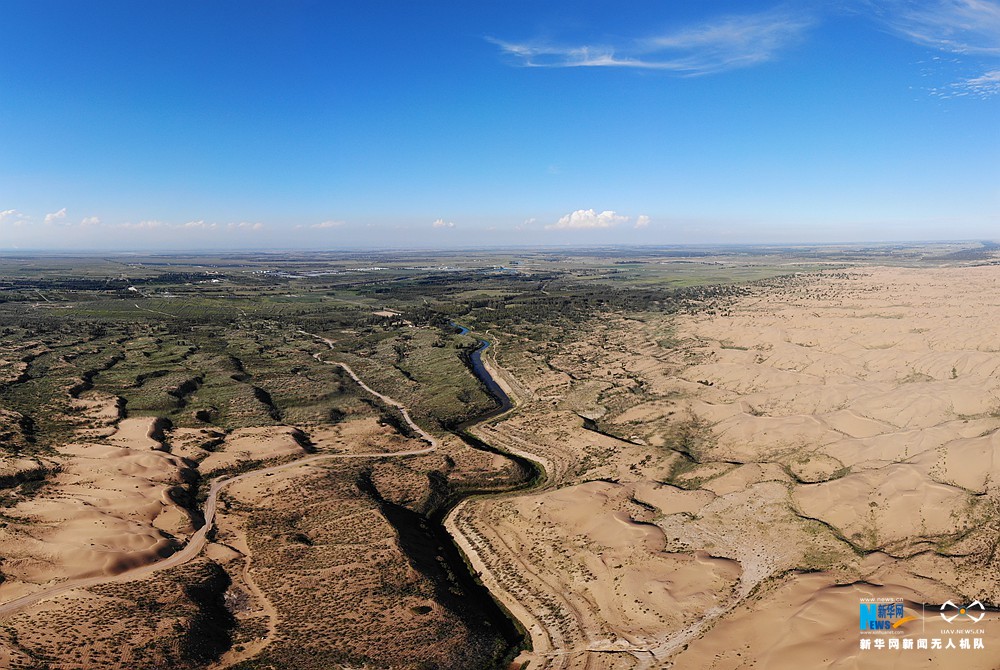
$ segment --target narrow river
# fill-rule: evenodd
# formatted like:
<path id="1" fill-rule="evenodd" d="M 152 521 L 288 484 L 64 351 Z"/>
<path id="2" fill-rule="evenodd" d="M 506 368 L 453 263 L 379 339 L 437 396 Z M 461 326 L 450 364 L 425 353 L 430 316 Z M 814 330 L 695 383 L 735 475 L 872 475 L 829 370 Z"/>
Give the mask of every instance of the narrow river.
<path id="1" fill-rule="evenodd" d="M 468 429 L 507 411 L 513 407 L 511 400 L 486 369 L 481 357 L 491 343 L 480 339 L 480 345 L 467 357 L 468 366 L 496 402 L 496 407 L 453 428 L 451 432 L 473 448 L 503 456 L 513 462 L 518 472 L 516 479 L 505 489 L 453 489 L 446 491 L 441 503 L 424 515 L 387 501 L 374 488 L 369 477 L 363 475 L 357 485 L 378 503 L 384 516 L 395 528 L 400 546 L 414 567 L 434 583 L 440 603 L 464 620 L 471 633 L 483 643 L 484 655 L 480 668 L 507 668 L 513 659 L 528 643 L 528 637 L 518 621 L 506 611 L 480 581 L 444 525 L 445 518 L 454 507 L 469 497 L 501 495 L 530 488 L 542 480 L 543 471 L 537 464 L 526 458 L 500 451 L 470 434 Z M 465 327 L 452 324 L 462 335 L 470 332 Z"/>
<path id="2" fill-rule="evenodd" d="M 512 408 L 513 404 L 506 393 L 489 373 L 482 362 L 482 356 L 491 345 L 489 341 L 480 339 L 480 344 L 469 356 L 468 363 L 473 373 L 484 385 L 487 391 L 498 403 L 498 407 L 480 416 L 468 421 L 459 428 L 460 431 L 506 412 Z M 469 333 L 469 329 L 451 321 L 451 325 L 458 329 L 461 336 Z"/>

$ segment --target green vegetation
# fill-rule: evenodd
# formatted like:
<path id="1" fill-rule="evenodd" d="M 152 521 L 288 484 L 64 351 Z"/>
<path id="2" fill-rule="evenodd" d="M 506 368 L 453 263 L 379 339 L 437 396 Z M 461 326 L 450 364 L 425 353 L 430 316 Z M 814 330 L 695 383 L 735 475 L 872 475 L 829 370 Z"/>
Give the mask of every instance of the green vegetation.
<path id="1" fill-rule="evenodd" d="M 320 364 L 315 353 L 347 361 L 377 389 L 389 391 L 413 409 L 416 420 L 451 427 L 492 407 L 493 403 L 462 359 L 477 345 L 475 337 L 458 335 L 449 322 L 458 321 L 477 331 L 516 332 L 537 342 L 559 342 L 569 332 L 601 314 L 725 309 L 726 300 L 742 293 L 732 279 L 766 279 L 781 269 L 764 263 L 722 268 L 716 262 L 692 263 L 671 252 L 605 251 L 597 252 L 528 252 L 482 254 L 473 259 L 455 254 L 327 254 L 164 257 L 7 257 L 0 279 L 0 357 L 8 361 L 7 374 L 0 377 L 0 406 L 12 413 L 1 418 L 0 449 L 21 454 L 48 450 L 67 440 L 88 417 L 73 399 L 97 392 L 121 397 L 125 416 L 162 416 L 178 427 L 213 427 L 225 431 L 247 426 L 333 423 L 364 410 L 363 396 L 338 367 Z M 337 351 L 329 352 L 299 330 L 331 337 Z"/>

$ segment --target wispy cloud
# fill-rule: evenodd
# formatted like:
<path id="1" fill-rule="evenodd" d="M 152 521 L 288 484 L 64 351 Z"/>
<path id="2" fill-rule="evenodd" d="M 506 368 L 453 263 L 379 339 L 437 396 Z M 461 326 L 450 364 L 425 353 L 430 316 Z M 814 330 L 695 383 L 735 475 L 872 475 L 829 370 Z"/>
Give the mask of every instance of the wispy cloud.
<path id="1" fill-rule="evenodd" d="M 55 212 L 47 213 L 44 218 L 44 222 L 47 224 L 54 223 L 66 218 L 67 210 L 65 207 Z"/>
<path id="2" fill-rule="evenodd" d="M 1000 94 L 1000 69 L 990 71 L 979 77 L 971 78 L 956 84 L 971 93 L 986 96 Z"/>
<path id="3" fill-rule="evenodd" d="M 99 231 L 116 232 L 122 236 L 143 235 L 163 236 L 168 234 L 215 235 L 222 232 L 234 234 L 243 232 L 254 233 L 265 230 L 265 224 L 258 222 L 235 222 L 224 224 L 206 221 L 202 219 L 178 223 L 156 219 L 144 219 L 136 221 L 107 222 L 95 215 L 82 218 L 78 224 L 67 221 L 66 208 L 47 214 L 44 218 L 45 224 L 63 227 L 68 232 L 72 229 L 79 229 L 95 235 L 104 234 Z M 0 210 L 0 223 L 17 227 L 33 224 L 31 218 L 14 209 Z"/>
<path id="4" fill-rule="evenodd" d="M 989 98 L 1000 94 L 1000 70 L 992 70 L 980 76 L 962 79 L 946 85 L 929 89 L 930 94 L 936 97 L 944 99 L 966 97 L 971 96 L 983 98 Z"/>
<path id="5" fill-rule="evenodd" d="M 606 210 L 599 213 L 592 209 L 585 210 L 581 209 L 561 217 L 556 223 L 546 226 L 547 229 L 601 229 L 613 227 L 629 221 L 631 217 L 620 215 L 616 211 Z"/>
<path id="6" fill-rule="evenodd" d="M 614 44 L 557 45 L 544 42 L 515 42 L 488 38 L 507 54 L 517 59 L 520 64 L 529 67 L 618 67 L 662 70 L 689 76 L 703 75 L 752 66 L 775 59 L 780 51 L 797 43 L 815 22 L 811 16 L 786 10 L 773 10 L 761 13 L 718 17 L 707 22 L 657 34 L 640 37 Z"/>
<path id="7" fill-rule="evenodd" d="M 184 223 L 174 223 L 153 219 L 139 221 L 138 223 L 128 222 L 117 224 L 112 224 L 108 227 L 140 231 L 180 231 L 190 233 L 216 231 L 222 229 L 218 223 L 201 220 L 191 220 Z M 239 231 L 255 231 L 262 230 L 264 226 L 260 223 L 238 222 L 240 223 L 228 223 L 224 229 L 230 232 Z"/>
<path id="8" fill-rule="evenodd" d="M 948 84 L 929 89 L 932 95 L 942 98 L 976 96 L 985 98 L 1000 94 L 1000 0 L 934 0 L 929 2 L 912 0 L 892 0 L 878 5 L 880 19 L 892 33 L 911 42 L 954 55 L 952 60 L 947 62 L 938 58 L 933 59 L 942 65 L 960 66 L 967 70 L 974 66 L 981 74 L 969 76 L 967 72 Z M 962 63 L 963 58 L 976 61 L 973 66 Z"/>
<path id="9" fill-rule="evenodd" d="M 310 225 L 309 227 L 315 229 L 324 229 L 337 228 L 346 225 L 346 221 L 336 220 L 327 220 L 322 222 Z"/>
<path id="10" fill-rule="evenodd" d="M 649 226 L 651 219 L 648 215 L 639 215 L 636 220 L 634 228 L 639 229 L 645 228 Z"/>
<path id="11" fill-rule="evenodd" d="M 928 1 L 899 0 L 885 4 L 883 19 L 894 32 L 911 41 L 951 53 L 1000 56 L 1000 2 L 988 0 L 944 0 Z"/>
<path id="12" fill-rule="evenodd" d="M 432 227 L 437 228 L 454 228 L 456 224 L 454 222 L 446 221 L 442 218 L 439 218 L 432 223 Z"/>

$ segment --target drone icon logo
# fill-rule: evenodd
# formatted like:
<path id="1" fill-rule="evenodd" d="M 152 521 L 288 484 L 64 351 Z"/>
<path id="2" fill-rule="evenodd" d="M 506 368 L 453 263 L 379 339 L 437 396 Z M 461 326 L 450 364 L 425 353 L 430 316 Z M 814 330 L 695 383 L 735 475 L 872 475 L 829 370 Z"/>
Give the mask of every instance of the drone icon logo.
<path id="1" fill-rule="evenodd" d="M 940 606 L 940 615 L 946 622 L 951 623 L 960 617 L 966 617 L 974 623 L 977 623 L 983 619 L 985 615 L 985 607 L 979 600 L 975 600 L 967 605 L 959 607 L 949 600 Z"/>

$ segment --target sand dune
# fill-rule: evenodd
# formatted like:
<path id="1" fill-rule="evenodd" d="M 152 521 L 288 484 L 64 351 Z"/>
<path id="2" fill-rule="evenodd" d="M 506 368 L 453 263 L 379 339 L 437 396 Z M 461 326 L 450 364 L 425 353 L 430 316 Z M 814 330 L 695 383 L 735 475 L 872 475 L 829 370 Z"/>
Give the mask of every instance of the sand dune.
<path id="1" fill-rule="evenodd" d="M 854 473 L 832 481 L 796 487 L 792 498 L 805 515 L 819 519 L 835 527 L 859 546 L 868 549 L 965 531 L 976 518 L 967 512 L 960 516 L 953 515 L 953 510 L 966 508 L 967 494 L 963 490 L 928 480 L 926 473 L 914 465 L 893 464 L 882 468 Z"/>
<path id="2" fill-rule="evenodd" d="M 1000 452 L 998 405 L 1000 353 L 993 337 L 1000 322 L 1000 309 L 990 293 L 1000 276 L 997 267 L 926 270 L 880 269 L 797 281 L 780 290 L 762 291 L 723 318 L 691 317 L 681 332 L 699 343 L 700 360 L 682 373 L 686 378 L 704 380 L 690 409 L 710 422 L 718 442 L 705 456 L 728 455 L 751 461 L 772 460 L 797 478 L 788 501 L 795 512 L 819 520 L 862 551 L 878 550 L 863 559 L 824 559 L 825 570 L 784 579 L 759 600 L 745 603 L 723 616 L 674 660 L 679 668 L 792 667 L 914 667 L 906 655 L 864 656 L 858 649 L 856 611 L 861 595 L 902 597 L 915 603 L 995 597 L 1000 590 L 991 553 L 982 550 L 996 541 L 992 521 L 998 497 L 996 459 Z M 995 667 L 998 658 L 995 651 L 961 658 L 970 667 Z M 942 652 L 924 652 L 919 667 L 947 667 L 950 658 Z M 780 555 L 787 543 L 773 536 L 760 543 L 764 554 Z M 742 412 L 730 414 L 707 406 L 738 404 Z"/>
<path id="3" fill-rule="evenodd" d="M 751 667 L 774 668 L 827 668 L 831 669 L 936 667 L 995 668 L 995 654 L 964 652 L 959 662 L 955 650 L 926 650 L 902 652 L 859 650 L 858 604 L 862 598 L 904 598 L 907 614 L 921 614 L 920 604 L 927 595 L 907 585 L 891 583 L 879 585 L 863 583 L 840 584 L 825 574 L 796 574 L 759 600 L 740 607 L 713 628 L 710 634 L 691 642 L 688 648 L 674 659 L 676 668 L 727 670 Z M 904 627 L 911 637 L 942 637 L 940 621 L 930 620 L 930 629 L 915 621 Z"/>
<path id="4" fill-rule="evenodd" d="M 181 458 L 162 450 L 162 443 L 154 438 L 159 424 L 153 419 L 126 419 L 102 442 L 69 443 L 61 451 L 61 469 L 36 496 L 17 505 L 8 513 L 12 521 L 0 530 L 5 556 L 3 571 L 8 580 L 0 586 L 5 599 L 28 592 L 39 585 L 58 580 L 119 572 L 172 554 L 193 530 L 189 514 L 175 503 L 170 491 L 184 483 L 190 465 Z M 116 406 L 116 399 L 106 402 Z"/>

